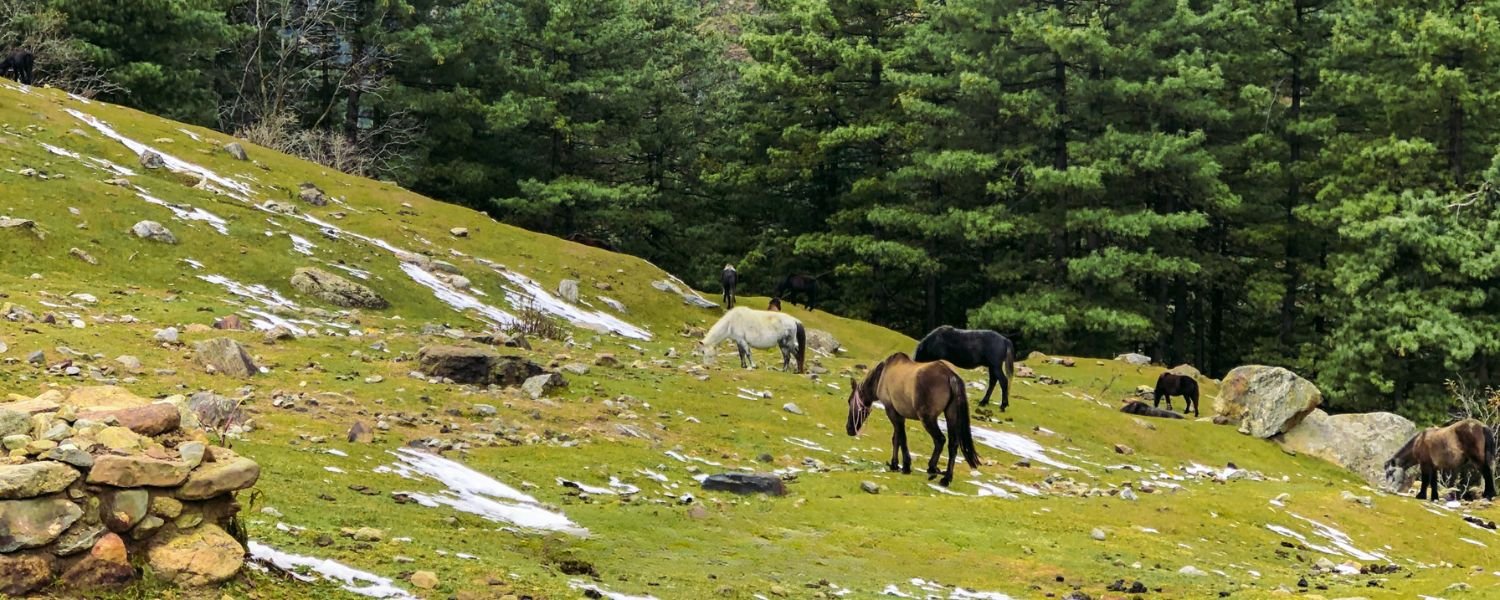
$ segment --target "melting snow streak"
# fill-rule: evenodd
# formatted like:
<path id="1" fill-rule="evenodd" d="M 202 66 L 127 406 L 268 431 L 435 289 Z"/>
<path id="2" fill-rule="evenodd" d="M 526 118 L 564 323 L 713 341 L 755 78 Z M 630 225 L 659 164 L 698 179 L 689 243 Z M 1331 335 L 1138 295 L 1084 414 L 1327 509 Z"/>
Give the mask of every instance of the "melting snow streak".
<path id="1" fill-rule="evenodd" d="M 543 508 L 536 499 L 481 473 L 449 459 L 407 448 L 402 448 L 393 453 L 398 459 L 398 464 L 378 470 L 410 478 L 416 473 L 440 482 L 448 489 L 436 494 L 404 492 L 423 506 L 432 507 L 444 505 L 498 522 L 510 523 L 528 529 L 563 532 L 578 535 L 587 535 L 587 530 L 575 524 L 562 514 Z"/>

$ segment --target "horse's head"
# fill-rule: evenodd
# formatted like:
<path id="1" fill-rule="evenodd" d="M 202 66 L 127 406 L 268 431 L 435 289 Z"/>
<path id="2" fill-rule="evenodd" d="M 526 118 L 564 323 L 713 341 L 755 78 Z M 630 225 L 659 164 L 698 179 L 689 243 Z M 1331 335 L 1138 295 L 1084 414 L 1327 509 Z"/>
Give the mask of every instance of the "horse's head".
<path id="1" fill-rule="evenodd" d="M 849 413 L 846 425 L 846 432 L 851 436 L 856 436 L 866 421 L 871 411 L 871 401 L 862 397 L 860 385 L 851 378 L 851 393 L 848 400 L 849 408 Z"/>
<path id="2" fill-rule="evenodd" d="M 1410 468 L 1417 465 L 1419 458 L 1416 451 L 1417 442 L 1422 436 L 1424 432 L 1419 432 L 1389 458 L 1384 464 L 1384 478 L 1389 490 L 1398 491 L 1410 482 L 1406 474 Z"/>
<path id="3" fill-rule="evenodd" d="M 781 303 L 780 298 L 772 297 L 768 304 L 768 310 L 775 311 L 782 311 L 782 307 Z"/>

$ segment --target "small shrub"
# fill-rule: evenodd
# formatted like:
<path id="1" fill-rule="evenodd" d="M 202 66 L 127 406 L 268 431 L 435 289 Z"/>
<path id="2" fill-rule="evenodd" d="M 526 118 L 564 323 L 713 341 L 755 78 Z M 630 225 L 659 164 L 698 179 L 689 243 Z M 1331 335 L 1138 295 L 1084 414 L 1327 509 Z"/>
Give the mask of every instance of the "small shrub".
<path id="1" fill-rule="evenodd" d="M 562 323 L 538 307 L 533 298 L 529 298 L 516 311 L 516 321 L 506 328 L 506 332 L 513 335 L 520 335 L 531 338 L 561 341 L 568 338 L 568 332 Z"/>

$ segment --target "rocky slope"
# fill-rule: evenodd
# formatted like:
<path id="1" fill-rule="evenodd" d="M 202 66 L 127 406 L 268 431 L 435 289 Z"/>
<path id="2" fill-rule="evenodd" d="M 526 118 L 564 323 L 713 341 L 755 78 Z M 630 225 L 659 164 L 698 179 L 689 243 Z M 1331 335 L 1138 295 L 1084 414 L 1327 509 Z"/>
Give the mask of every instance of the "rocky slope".
<path id="1" fill-rule="evenodd" d="M 719 313 L 705 300 L 647 263 L 498 224 L 474 212 L 421 198 L 385 183 L 348 177 L 249 145 L 231 153 L 226 137 L 116 107 L 5 83 L 0 95 L 0 392 L 31 398 L 51 391 L 112 382 L 148 398 L 209 392 L 240 401 L 245 416 L 214 422 L 236 451 L 262 465 L 260 480 L 242 495 L 252 557 L 259 565 L 212 597 L 572 598 L 829 597 L 1264 597 L 1283 589 L 1328 597 L 1496 594 L 1500 535 L 1481 524 L 1496 512 L 1488 503 L 1429 505 L 1380 492 L 1349 471 L 1207 420 L 1218 386 L 1204 382 L 1205 420 L 1160 420 L 1121 414 L 1118 405 L 1162 370 L 1122 360 L 1030 360 L 1007 413 L 975 413 L 982 469 L 961 472 L 950 489 L 934 488 L 924 476 L 886 473 L 889 424 L 876 414 L 860 439 L 842 433 L 849 375 L 914 341 L 875 326 L 791 310 L 838 341 L 839 351 L 812 355 L 815 377 L 703 364 L 691 353 L 697 336 Z M 698 480 L 729 472 L 775 473 L 785 496 L 705 490 Z M 517 321 L 561 324 L 556 338 L 504 334 Z M 147 571 L 128 593 L 149 596 L 170 583 Z M 914 454 L 925 455 L 927 438 L 911 427 Z"/>

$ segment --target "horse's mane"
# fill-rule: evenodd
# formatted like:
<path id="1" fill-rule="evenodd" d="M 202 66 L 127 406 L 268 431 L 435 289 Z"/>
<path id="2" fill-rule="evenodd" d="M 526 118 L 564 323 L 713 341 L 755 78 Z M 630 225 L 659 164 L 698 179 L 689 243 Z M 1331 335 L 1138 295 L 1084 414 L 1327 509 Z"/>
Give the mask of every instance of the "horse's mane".
<path id="1" fill-rule="evenodd" d="M 876 400 L 874 390 L 875 385 L 877 384 L 888 362 L 897 355 L 902 354 L 898 352 L 892 355 L 886 359 L 875 365 L 859 384 L 859 392 L 861 397 L 867 406 Z"/>
<path id="2" fill-rule="evenodd" d="M 729 311 L 712 326 L 705 335 L 702 341 L 703 345 L 711 347 L 716 346 L 728 336 L 727 331 L 732 324 L 743 314 L 742 309 L 738 307 Z"/>
<path id="3" fill-rule="evenodd" d="M 1416 441 L 1425 433 L 1425 430 L 1421 430 L 1416 433 L 1399 449 L 1392 455 L 1390 460 L 1394 461 L 1401 457 L 1411 454 Z"/>

